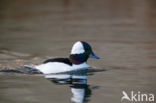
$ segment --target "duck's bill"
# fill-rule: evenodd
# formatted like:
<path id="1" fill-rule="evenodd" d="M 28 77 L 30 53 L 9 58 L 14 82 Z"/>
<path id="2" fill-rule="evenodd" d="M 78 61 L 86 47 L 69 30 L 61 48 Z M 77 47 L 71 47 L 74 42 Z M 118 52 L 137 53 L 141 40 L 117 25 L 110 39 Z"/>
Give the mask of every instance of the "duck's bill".
<path id="1" fill-rule="evenodd" d="M 101 58 L 97 56 L 93 53 L 92 53 L 88 56 L 91 58 L 99 59 Z"/>

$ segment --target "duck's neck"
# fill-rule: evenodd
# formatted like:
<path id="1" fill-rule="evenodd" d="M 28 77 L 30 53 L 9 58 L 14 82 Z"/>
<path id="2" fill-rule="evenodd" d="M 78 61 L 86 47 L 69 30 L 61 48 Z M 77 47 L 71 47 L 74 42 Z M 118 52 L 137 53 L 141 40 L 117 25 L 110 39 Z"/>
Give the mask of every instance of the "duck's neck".
<path id="1" fill-rule="evenodd" d="M 78 65 L 83 63 L 87 63 L 86 62 L 89 57 L 86 53 L 82 53 L 80 54 L 71 54 L 69 58 L 72 63 L 73 64 Z"/>

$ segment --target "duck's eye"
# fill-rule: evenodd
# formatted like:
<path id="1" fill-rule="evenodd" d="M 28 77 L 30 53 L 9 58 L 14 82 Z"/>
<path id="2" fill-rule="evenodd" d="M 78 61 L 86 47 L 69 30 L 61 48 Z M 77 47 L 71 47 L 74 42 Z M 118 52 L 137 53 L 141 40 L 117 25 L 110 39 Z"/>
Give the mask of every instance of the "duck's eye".
<path id="1" fill-rule="evenodd" d="M 90 55 L 89 54 L 93 52 L 90 50 L 86 50 L 86 54 Z"/>

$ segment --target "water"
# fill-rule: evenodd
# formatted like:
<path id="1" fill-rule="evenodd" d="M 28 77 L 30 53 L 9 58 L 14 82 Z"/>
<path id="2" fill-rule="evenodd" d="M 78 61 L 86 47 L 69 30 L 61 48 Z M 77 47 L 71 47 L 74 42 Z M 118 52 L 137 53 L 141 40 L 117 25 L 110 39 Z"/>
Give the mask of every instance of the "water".
<path id="1" fill-rule="evenodd" d="M 118 103 L 119 103 L 122 96 L 122 90 L 125 90 L 127 93 L 133 90 L 137 92 L 138 90 L 147 93 L 155 93 L 155 74 L 153 71 L 149 70 L 139 70 L 139 72 L 133 69 L 131 70 L 123 70 L 125 69 L 120 70 L 116 69 L 116 70 L 103 71 L 99 72 L 93 72 L 86 78 L 85 74 L 84 74 L 80 76 L 78 75 L 74 76 L 74 73 L 71 77 L 71 75 L 62 76 L 62 75 L 51 75 L 51 79 L 53 76 L 52 83 L 48 80 L 43 77 L 44 76 L 18 75 L 1 75 L 0 78 L 0 84 L 1 82 L 0 89 L 1 93 L 0 94 L 0 98 L 1 102 L 6 103 L 21 103 L 19 102 L 28 103 L 44 103 L 42 102 L 51 103 L 63 103 L 61 102 L 69 103 L 71 102 L 71 98 L 75 98 L 78 96 L 82 96 L 77 100 L 82 100 L 83 97 L 86 102 L 92 103 L 99 102 L 99 103 L 104 102 L 113 102 L 118 101 Z M 79 93 L 75 96 L 74 97 L 74 92 L 76 95 L 77 91 Z M 149 75 L 144 75 L 146 74 L 151 74 Z M 81 83 L 79 86 L 79 82 Z M 86 93 L 83 92 L 86 91 Z M 58 79 L 56 78 L 59 77 Z"/>
<path id="2" fill-rule="evenodd" d="M 60 57 L 68 57 L 72 46 L 76 41 L 81 40 L 86 41 L 92 45 L 94 52 L 102 58 L 98 60 L 89 59 L 88 64 L 97 69 L 104 69 L 107 71 L 92 73 L 95 75 L 90 75 L 87 80 L 87 85 L 94 87 L 98 87 L 97 89 L 93 90 L 89 98 L 89 103 L 100 103 L 104 102 L 108 103 L 121 102 L 120 100 L 122 96 L 122 89 L 129 93 L 131 90 L 140 91 L 144 93 L 154 93 L 156 96 L 156 85 L 155 81 L 156 75 L 156 28 L 156 0 L 87 0 L 36 0 L 32 1 L 28 0 L 15 0 L 11 1 L 7 0 L 1 0 L 0 3 L 0 69 L 8 68 L 22 70 L 22 65 L 29 64 L 39 64 L 47 58 Z M 70 99 L 72 95 L 69 85 L 56 85 L 45 79 L 41 76 L 20 75 L 0 74 L 1 77 L 0 82 L 0 100 L 4 103 L 36 103 L 34 102 L 41 103 L 71 103 Z"/>

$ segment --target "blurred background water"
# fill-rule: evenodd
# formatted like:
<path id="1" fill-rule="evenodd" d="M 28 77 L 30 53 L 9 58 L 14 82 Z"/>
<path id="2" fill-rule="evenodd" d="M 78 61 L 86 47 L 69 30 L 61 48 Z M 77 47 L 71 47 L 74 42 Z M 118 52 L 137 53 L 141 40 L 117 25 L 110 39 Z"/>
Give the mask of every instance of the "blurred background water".
<path id="1" fill-rule="evenodd" d="M 154 0 L 1 0 L 0 5 L 0 66 L 6 66 L 12 68 L 12 65 L 23 65 L 20 61 L 25 61 L 25 63 L 39 63 L 46 58 L 68 56 L 72 47 L 73 43 L 79 40 L 89 42 L 93 47 L 93 49 L 97 55 L 101 57 L 101 60 L 97 61 L 91 59 L 88 63 L 94 67 L 107 69 L 107 72 L 96 73 L 87 80 L 92 84 L 102 87 L 94 92 L 90 102 L 95 103 L 102 103 L 99 101 L 112 102 L 120 102 L 121 93 L 122 89 L 129 90 L 141 90 L 145 92 L 156 92 L 155 76 L 156 62 L 156 1 Z M 8 90 L 3 88 L 4 94 L 8 93 L 1 97 L 6 97 L 12 95 L 6 91 Z M 19 77 L 17 80 L 24 82 Z M 33 87 L 29 82 L 31 90 Z M 4 87 L 10 86 L 4 84 Z M 2 77 L 6 79 L 10 77 Z M 53 95 L 52 91 L 49 95 Z M 39 77 L 32 77 L 38 79 Z M 44 95 L 42 99 L 44 102 Z M 47 99 L 50 100 L 51 96 Z M 35 82 L 35 79 L 31 80 Z M 33 92 L 31 98 L 33 98 Z M 8 97 L 7 100 L 11 100 Z"/>
<path id="2" fill-rule="evenodd" d="M 110 65 L 125 65 L 123 66 L 131 65 L 139 66 L 141 65 L 151 66 L 156 66 L 156 63 L 154 62 L 156 55 L 155 50 L 156 52 L 156 34 L 155 36 L 156 30 L 155 31 L 156 23 L 156 14 L 155 10 L 156 8 L 156 4 L 155 0 L 129 0 L 131 1 L 119 0 L 116 1 L 112 0 L 60 0 L 36 0 L 12 0 L 14 1 L 6 0 L 1 0 L 0 19 L 0 46 L 1 50 L 5 50 L 26 53 L 31 55 L 44 56 L 46 55 L 51 56 L 68 56 L 72 46 L 75 41 L 82 40 L 89 42 L 95 50 L 102 58 L 107 58 L 103 61 L 106 62 Z"/>

